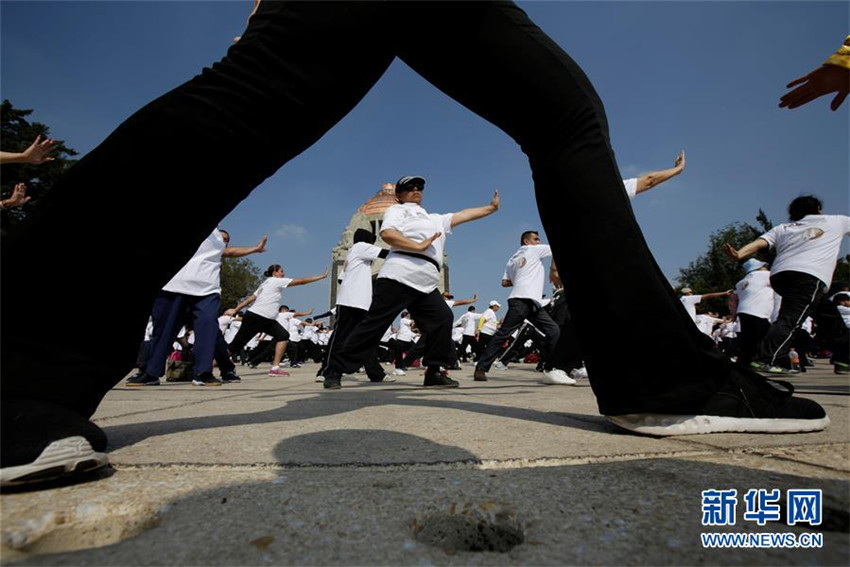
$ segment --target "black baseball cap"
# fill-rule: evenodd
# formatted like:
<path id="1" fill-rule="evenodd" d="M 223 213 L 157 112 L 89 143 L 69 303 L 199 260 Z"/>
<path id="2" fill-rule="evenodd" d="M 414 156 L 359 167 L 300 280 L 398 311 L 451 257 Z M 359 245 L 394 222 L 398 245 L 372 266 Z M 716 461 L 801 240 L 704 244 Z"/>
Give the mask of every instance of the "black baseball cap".
<path id="1" fill-rule="evenodd" d="M 396 193 L 409 190 L 409 187 L 417 186 L 424 189 L 425 183 L 424 177 L 420 176 L 404 176 L 397 181 L 395 189 Z"/>

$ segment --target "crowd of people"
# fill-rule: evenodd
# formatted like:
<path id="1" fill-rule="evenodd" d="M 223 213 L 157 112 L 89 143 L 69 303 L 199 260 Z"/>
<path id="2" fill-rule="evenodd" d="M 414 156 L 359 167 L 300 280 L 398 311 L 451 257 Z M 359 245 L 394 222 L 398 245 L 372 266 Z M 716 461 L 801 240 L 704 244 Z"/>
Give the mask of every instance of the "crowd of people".
<path id="1" fill-rule="evenodd" d="M 539 331 L 544 374 L 549 383 L 570 383 L 570 371 L 585 368 L 601 414 L 619 428 L 642 434 L 671 435 L 736 431 L 775 433 L 817 431 L 829 426 L 829 417 L 816 401 L 794 396 L 791 384 L 770 382 L 752 367 L 734 363 L 697 327 L 656 265 L 631 210 L 629 198 L 663 181 L 662 176 L 624 184 L 611 149 L 604 106 L 580 67 L 514 4 L 498 2 L 446 3 L 297 3 L 256 1 L 246 32 L 219 63 L 138 111 L 63 176 L 33 219 L 2 239 L 3 281 L 2 484 L 26 483 L 107 464 L 105 433 L 89 420 L 104 396 L 123 376 L 146 318 L 154 312 L 153 344 L 143 380 L 153 382 L 160 370 L 159 340 L 171 341 L 172 315 L 189 312 L 195 335 L 196 385 L 220 385 L 210 372 L 214 358 L 228 380 L 235 380 L 228 363 L 260 331 L 271 337 L 272 375 L 285 375 L 280 362 L 297 332 L 280 320 L 283 289 L 328 277 L 287 278 L 281 265 L 271 264 L 259 289 L 226 316 L 247 309 L 229 345 L 217 323 L 221 313 L 218 268 L 229 247 L 216 224 L 267 177 L 310 146 L 352 109 L 396 58 L 513 138 L 529 158 L 543 230 L 519 235 L 520 247 L 508 260 L 502 283 L 512 289 L 502 326 L 491 325 L 502 305 L 493 300 L 479 320 L 475 380 L 483 381 L 511 332 L 527 330 L 526 321 Z M 418 329 L 425 388 L 455 388 L 459 383 L 448 375 L 459 357 L 452 338 L 455 316 L 437 286 L 446 239 L 457 226 L 492 215 L 501 207 L 498 192 L 483 206 L 438 215 L 422 208 L 425 178 L 407 175 L 396 183 L 397 204 L 386 211 L 380 235 L 389 250 L 367 300 L 351 306 L 362 318 L 330 342 L 321 372 L 324 389 L 340 389 L 342 376 L 372 363 L 391 322 L 405 310 L 411 332 Z M 813 254 L 839 247 L 850 217 L 822 214 L 821 205 L 729 255 L 742 260 L 767 245 L 778 250 L 769 283 L 784 298 L 776 320 L 759 344 L 754 360 L 764 372 L 781 363 L 792 331 L 811 313 L 822 333 L 830 320 L 823 298 L 831 276 L 824 258 L 809 266 Z M 56 278 L 24 278 L 47 267 L 54 273 L 121 273 L 136 267 L 121 285 L 94 287 L 84 278 L 62 278 L 66 295 L 122 309 L 105 336 L 98 316 L 73 320 L 74 332 L 42 332 L 54 306 L 21 298 L 53 296 Z M 834 110 L 848 94 L 849 44 L 815 71 L 791 83 L 780 105 L 790 109 L 835 92 Z M 550 281 L 561 281 L 561 310 L 556 318 L 546 308 L 544 259 L 551 256 Z M 621 365 L 653 349 L 667 354 L 652 365 Z M 158 161 L 148 167 L 128 168 L 148 151 L 155 136 Z M 388 41 L 385 29 L 400 29 L 429 41 Z M 97 255 L 73 254 L 77 242 L 98 243 Z M 93 220 L 91 201 L 113 210 Z M 152 186 L 170 198 L 168 208 L 151 195 Z M 162 230 L 138 230 L 155 217 Z M 394 359 L 403 373 L 409 354 Z M 681 173 L 683 154 L 668 177 Z M 620 308 L 623 303 L 643 306 L 641 311 Z M 617 344 L 618 357 L 610 357 L 610 344 Z M 387 380 L 384 370 L 369 379 Z M 397 343 L 413 342 L 399 332 Z M 248 252 L 260 254 L 264 241 Z M 847 362 L 835 351 L 837 366 Z"/>

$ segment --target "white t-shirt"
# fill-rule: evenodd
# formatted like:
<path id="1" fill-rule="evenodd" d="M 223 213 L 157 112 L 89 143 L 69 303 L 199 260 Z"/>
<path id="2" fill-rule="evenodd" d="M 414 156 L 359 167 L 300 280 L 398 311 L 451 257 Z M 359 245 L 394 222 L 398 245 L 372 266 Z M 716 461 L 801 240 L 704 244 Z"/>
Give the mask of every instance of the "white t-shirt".
<path id="1" fill-rule="evenodd" d="M 219 230 L 215 228 L 199 247 L 193 256 L 162 289 L 165 291 L 194 296 L 204 296 L 217 293 L 221 294 L 220 278 L 221 257 L 226 245 Z"/>
<path id="2" fill-rule="evenodd" d="M 337 304 L 364 310 L 368 310 L 371 304 L 372 296 L 372 277 L 371 266 L 373 261 L 378 258 L 381 251 L 380 247 L 364 242 L 357 242 L 351 247 L 346 258 L 342 275 L 343 280 L 338 290 Z"/>
<path id="3" fill-rule="evenodd" d="M 462 329 L 462 335 L 473 336 L 476 334 L 476 330 L 479 319 L 481 319 L 482 315 L 474 312 L 468 312 L 460 317 Z"/>
<path id="4" fill-rule="evenodd" d="M 479 323 L 480 327 L 480 331 L 482 334 L 491 335 L 495 334 L 498 328 L 498 319 L 494 311 L 490 307 L 481 314 Z"/>
<path id="5" fill-rule="evenodd" d="M 462 340 L 463 336 L 463 329 L 460 327 L 454 327 L 452 330 L 452 341 L 455 342 L 459 342 Z"/>
<path id="6" fill-rule="evenodd" d="M 699 295 L 688 295 L 680 297 L 680 301 L 684 306 L 692 320 L 696 322 L 696 305 L 701 302 L 703 296 Z"/>
<path id="7" fill-rule="evenodd" d="M 381 339 L 380 340 L 381 343 L 385 343 L 392 339 L 395 333 L 391 325 L 385 332 Z"/>
<path id="8" fill-rule="evenodd" d="M 312 325 L 303 325 L 301 334 L 303 339 L 317 344 L 318 339 L 317 334 L 316 327 Z"/>
<path id="9" fill-rule="evenodd" d="M 414 334 L 411 328 L 412 320 L 409 318 L 401 318 L 399 326 L 396 339 L 402 342 L 409 342 L 414 340 Z"/>
<path id="10" fill-rule="evenodd" d="M 626 192 L 630 200 L 634 199 L 637 193 L 637 186 L 638 178 L 630 178 L 628 179 L 624 179 L 623 181 Z"/>
<path id="11" fill-rule="evenodd" d="M 709 336 L 712 336 L 712 332 L 714 324 L 719 323 L 722 319 L 715 318 L 704 314 L 700 314 L 696 316 L 695 322 L 700 331 Z"/>
<path id="12" fill-rule="evenodd" d="M 774 291 L 770 285 L 770 272 L 766 270 L 756 270 L 749 273 L 736 284 L 735 291 L 738 297 L 737 312 L 768 320 L 773 312 L 774 306 Z"/>
<path id="13" fill-rule="evenodd" d="M 218 318 L 218 322 L 219 328 L 222 333 L 226 333 L 225 332 L 232 321 L 234 317 L 227 315 L 223 315 Z"/>
<path id="14" fill-rule="evenodd" d="M 224 338 L 227 343 L 230 343 L 236 335 L 242 323 L 240 318 L 240 320 L 233 319 L 230 323 L 225 333 L 224 334 Z"/>
<path id="15" fill-rule="evenodd" d="M 503 278 L 512 281 L 512 291 L 509 298 L 524 298 L 533 300 L 540 307 L 544 306 L 543 295 L 546 276 L 544 268 L 543 259 L 552 256 L 550 245 L 544 244 L 524 245 L 508 260 Z"/>
<path id="16" fill-rule="evenodd" d="M 845 325 L 850 329 L 850 307 L 845 306 L 841 305 L 836 305 L 837 309 L 843 320 Z"/>
<path id="17" fill-rule="evenodd" d="M 850 234 L 850 216 L 842 215 L 808 215 L 797 221 L 779 225 L 759 237 L 776 249 L 776 257 L 771 268 L 773 274 L 789 271 L 806 273 L 816 277 L 825 283 L 827 288 L 831 283 L 843 237 Z"/>
<path id="18" fill-rule="evenodd" d="M 300 342 L 302 338 L 301 332 L 302 326 L 302 321 L 294 317 L 290 317 L 288 330 L 290 334 L 289 342 Z"/>
<path id="19" fill-rule="evenodd" d="M 280 307 L 283 289 L 287 287 L 293 280 L 292 278 L 286 278 L 268 277 L 254 293 L 256 299 L 253 304 L 247 310 L 268 319 L 276 319 Z"/>
<path id="20" fill-rule="evenodd" d="M 452 230 L 451 224 L 452 214 L 430 214 L 416 203 L 405 203 L 391 206 L 384 214 L 381 230 L 394 229 L 410 240 L 421 242 L 438 232 L 442 234 L 425 251 L 418 253 L 436 261 L 438 265 L 442 266 L 446 237 Z M 377 277 L 392 279 L 424 293 L 429 293 L 438 287 L 440 270 L 428 261 L 398 253 L 391 247 L 388 255 Z"/>

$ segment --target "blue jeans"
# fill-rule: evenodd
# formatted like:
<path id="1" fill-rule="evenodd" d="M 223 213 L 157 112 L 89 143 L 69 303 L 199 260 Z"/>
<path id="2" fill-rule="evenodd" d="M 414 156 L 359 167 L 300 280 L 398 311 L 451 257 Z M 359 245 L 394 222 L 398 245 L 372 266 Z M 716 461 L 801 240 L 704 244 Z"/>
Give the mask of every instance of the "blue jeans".
<path id="1" fill-rule="evenodd" d="M 733 368 L 692 323 L 648 250 L 626 195 L 609 140 L 607 121 L 601 100 L 580 67 L 514 4 L 505 2 L 262 2 L 244 34 L 221 61 L 138 111 L 68 171 L 27 225 L 2 239 L 2 396 L 52 401 L 90 417 L 105 394 L 133 364 L 137 338 L 158 290 L 184 265 L 211 230 L 262 181 L 315 142 L 351 111 L 397 57 L 449 96 L 509 134 L 528 157 L 543 227 L 565 282 L 568 301 L 602 413 L 628 413 L 700 404 L 724 384 Z M 46 265 L 61 278 L 62 295 L 82 305 L 114 309 L 113 317 L 54 318 L 52 303 L 26 298 L 55 296 L 57 280 L 42 275 Z M 621 360 L 637 360 L 648 351 L 666 353 L 660 364 L 622 366 Z M 78 254 L 80 243 L 97 244 L 96 254 Z M 46 338 L 42 327 L 47 319 L 56 324 Z"/>

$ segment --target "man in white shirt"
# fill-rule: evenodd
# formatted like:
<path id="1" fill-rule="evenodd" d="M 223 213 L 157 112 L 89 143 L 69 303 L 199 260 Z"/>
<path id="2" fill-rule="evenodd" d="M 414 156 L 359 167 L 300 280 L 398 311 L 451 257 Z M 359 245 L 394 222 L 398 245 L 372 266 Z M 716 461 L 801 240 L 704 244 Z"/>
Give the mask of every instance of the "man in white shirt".
<path id="1" fill-rule="evenodd" d="M 787 355 L 796 331 L 808 316 L 812 315 L 818 327 L 818 334 L 829 341 L 836 372 L 840 373 L 848 369 L 850 351 L 847 328 L 843 324 L 834 305 L 823 298 L 831 283 L 843 239 L 850 234 L 850 215 L 823 215 L 821 201 L 813 195 L 804 195 L 793 200 L 788 208 L 790 222 L 779 225 L 738 250 L 726 243 L 723 250 L 734 260 L 741 260 L 769 246 L 776 250 L 776 257 L 771 268 L 770 284 L 782 300 L 778 316 L 761 342 L 756 360 L 761 371 L 771 374 L 790 373 L 791 365 Z"/>
<path id="2" fill-rule="evenodd" d="M 199 247 L 187 264 L 164 286 L 155 299 L 152 311 L 153 328 L 150 356 L 144 369 L 126 381 L 127 386 L 151 386 L 160 384 L 160 378 L 165 372 L 166 359 L 170 345 L 187 312 L 191 313 L 195 335 L 194 354 L 194 386 L 220 386 L 222 382 L 214 378 L 212 372 L 213 358 L 218 362 L 223 381 L 228 382 L 240 381 L 235 369 L 227 354 L 227 346 L 219 329 L 218 318 L 220 310 L 220 267 L 222 257 L 238 257 L 265 252 L 267 237 L 263 237 L 257 246 L 249 247 L 228 247 L 230 237 L 227 231 L 215 229 Z"/>
<path id="3" fill-rule="evenodd" d="M 696 305 L 702 302 L 702 301 L 719 297 L 728 296 L 732 294 L 732 289 L 721 292 L 714 292 L 697 295 L 693 295 L 693 290 L 689 287 L 685 287 L 681 289 L 683 295 L 679 298 L 682 304 L 693 321 L 696 322 Z"/>
<path id="4" fill-rule="evenodd" d="M 558 326 L 543 308 L 543 293 L 546 276 L 543 260 L 552 256 L 549 245 L 541 244 L 537 231 L 526 231 L 521 236 L 521 246 L 508 262 L 502 280 L 502 286 L 513 288 L 508 300 L 508 311 L 500 327 L 477 361 L 474 376 L 475 381 L 487 381 L 486 373 L 498 355 L 504 341 L 527 320 L 545 335 L 544 344 L 544 361 L 551 361 L 554 348 L 557 344 L 560 333 Z M 550 362 L 544 362 L 544 382 L 554 384 L 575 384 L 575 380 L 566 375 L 563 371 L 552 368 Z"/>
<path id="5" fill-rule="evenodd" d="M 463 362 L 467 362 L 469 357 L 468 350 L 475 356 L 477 347 L 476 340 L 478 321 L 481 319 L 482 315 L 475 312 L 475 305 L 470 305 L 468 310 L 459 320 L 458 325 L 462 331 L 462 336 L 459 349 L 460 355 L 459 359 Z"/>
<path id="6" fill-rule="evenodd" d="M 482 354 L 493 338 L 499 327 L 499 320 L 496 314 L 500 309 L 501 306 L 497 300 L 491 300 L 488 305 L 488 309 L 483 312 L 478 320 L 477 327 L 477 346 L 476 359 L 480 358 Z"/>

